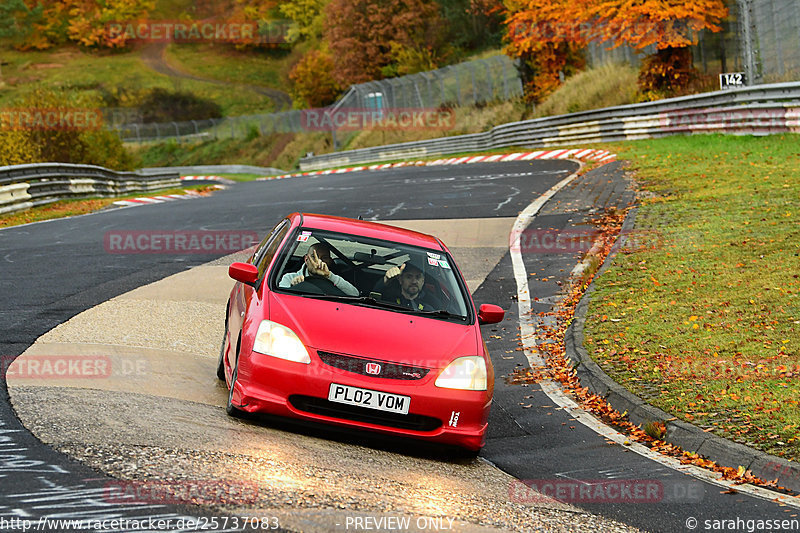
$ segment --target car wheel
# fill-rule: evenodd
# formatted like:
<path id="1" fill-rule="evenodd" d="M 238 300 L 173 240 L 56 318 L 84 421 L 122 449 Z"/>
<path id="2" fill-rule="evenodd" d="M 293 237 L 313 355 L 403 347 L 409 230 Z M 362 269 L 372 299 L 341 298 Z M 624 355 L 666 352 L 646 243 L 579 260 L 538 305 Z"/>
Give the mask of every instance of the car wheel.
<path id="1" fill-rule="evenodd" d="M 225 325 L 223 339 L 221 344 L 219 357 L 217 370 L 216 374 L 219 380 L 225 381 L 224 353 L 225 343 L 227 337 L 228 331 L 228 322 L 227 309 L 226 312 Z"/>
<path id="2" fill-rule="evenodd" d="M 238 418 L 244 418 L 247 413 L 232 404 L 232 398 L 234 387 L 238 374 L 238 356 L 237 361 L 234 367 L 231 379 L 231 385 L 228 398 L 226 409 L 227 415 Z"/>

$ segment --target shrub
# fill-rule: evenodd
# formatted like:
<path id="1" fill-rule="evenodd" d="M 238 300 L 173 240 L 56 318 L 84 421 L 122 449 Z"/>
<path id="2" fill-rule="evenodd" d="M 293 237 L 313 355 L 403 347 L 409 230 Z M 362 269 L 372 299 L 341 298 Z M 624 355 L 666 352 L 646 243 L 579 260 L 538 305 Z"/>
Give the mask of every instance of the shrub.
<path id="1" fill-rule="evenodd" d="M 699 74 L 693 66 L 691 47 L 673 47 L 659 50 L 654 54 L 649 55 L 643 60 L 638 80 L 638 86 L 645 100 L 651 100 L 688 94 L 692 83 Z"/>
<path id="2" fill-rule="evenodd" d="M 222 110 L 218 103 L 198 97 L 192 93 L 182 92 L 171 92 L 161 88 L 157 88 L 150 91 L 142 100 L 139 106 L 142 112 L 142 121 L 147 123 L 156 122 L 156 123 L 178 121 L 203 120 L 222 117 Z"/>
<path id="3" fill-rule="evenodd" d="M 98 165 L 126 171 L 134 166 L 134 161 L 115 133 L 104 129 L 99 106 L 85 97 L 79 98 L 67 93 L 58 93 L 45 89 L 36 89 L 19 100 L 9 108 L 40 118 L 53 110 L 93 120 L 84 122 L 77 120 L 47 124 L 43 123 L 21 124 L 20 120 L 10 123 L 6 121 L 0 131 L 0 164 L 16 164 L 36 162 L 54 162 Z"/>

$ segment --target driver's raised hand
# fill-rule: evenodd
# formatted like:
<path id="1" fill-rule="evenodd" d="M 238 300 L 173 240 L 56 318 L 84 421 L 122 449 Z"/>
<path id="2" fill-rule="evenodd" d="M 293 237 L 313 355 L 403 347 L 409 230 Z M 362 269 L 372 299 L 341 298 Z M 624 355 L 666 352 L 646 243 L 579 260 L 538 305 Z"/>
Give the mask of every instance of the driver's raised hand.
<path id="1" fill-rule="evenodd" d="M 307 269 L 310 274 L 327 278 L 330 276 L 330 271 L 328 265 L 318 257 L 316 250 L 312 249 L 310 253 L 306 255 L 304 259 Z"/>
<path id="2" fill-rule="evenodd" d="M 388 283 L 392 279 L 401 274 L 405 267 L 405 263 L 399 267 L 395 266 L 386 271 L 384 278 L 384 283 Z"/>

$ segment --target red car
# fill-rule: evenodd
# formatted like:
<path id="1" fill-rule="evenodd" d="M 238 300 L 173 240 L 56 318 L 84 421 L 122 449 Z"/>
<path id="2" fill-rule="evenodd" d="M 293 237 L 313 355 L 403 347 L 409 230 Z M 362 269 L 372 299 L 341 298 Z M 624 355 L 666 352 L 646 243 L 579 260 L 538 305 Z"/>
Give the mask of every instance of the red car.
<path id="1" fill-rule="evenodd" d="M 265 413 L 434 441 L 477 451 L 483 446 L 493 392 L 495 374 L 478 325 L 500 322 L 505 314 L 499 306 L 484 304 L 476 311 L 465 282 L 446 246 L 436 237 L 372 222 L 320 215 L 295 213 L 282 220 L 263 240 L 247 263 L 232 263 L 228 272 L 235 281 L 226 312 L 226 329 L 216 374 L 229 385 L 228 413 L 233 416 L 249 413 Z"/>

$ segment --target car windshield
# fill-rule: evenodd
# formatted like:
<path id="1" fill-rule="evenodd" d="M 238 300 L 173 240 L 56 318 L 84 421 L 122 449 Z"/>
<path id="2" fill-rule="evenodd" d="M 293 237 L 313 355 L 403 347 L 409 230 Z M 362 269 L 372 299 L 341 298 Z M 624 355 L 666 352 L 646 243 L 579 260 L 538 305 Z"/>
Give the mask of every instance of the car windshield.
<path id="1" fill-rule="evenodd" d="M 401 312 L 421 314 L 437 318 L 467 320 L 469 315 L 465 286 L 454 266 L 451 257 L 440 250 L 433 250 L 380 240 L 313 229 L 301 229 L 284 253 L 276 276 L 272 277 L 273 290 L 290 292 L 312 298 L 334 299 L 358 305 L 374 306 Z M 317 271 L 311 272 L 304 259 L 307 254 L 320 260 Z"/>

